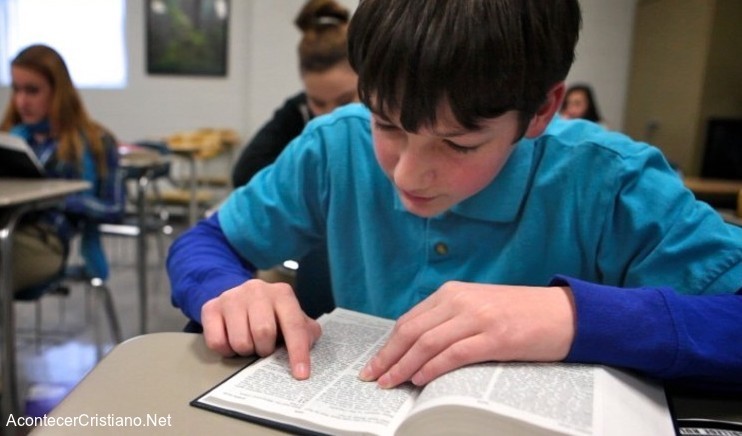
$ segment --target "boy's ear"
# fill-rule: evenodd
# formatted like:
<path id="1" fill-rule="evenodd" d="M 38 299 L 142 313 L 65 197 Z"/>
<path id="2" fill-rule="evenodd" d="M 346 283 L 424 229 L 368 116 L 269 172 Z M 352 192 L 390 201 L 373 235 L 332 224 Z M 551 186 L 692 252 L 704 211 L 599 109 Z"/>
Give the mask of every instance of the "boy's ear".
<path id="1" fill-rule="evenodd" d="M 539 108 L 531 119 L 525 133 L 525 137 L 532 138 L 541 135 L 555 114 L 561 106 L 566 90 L 564 80 L 556 84 L 548 91 L 545 102 Z"/>

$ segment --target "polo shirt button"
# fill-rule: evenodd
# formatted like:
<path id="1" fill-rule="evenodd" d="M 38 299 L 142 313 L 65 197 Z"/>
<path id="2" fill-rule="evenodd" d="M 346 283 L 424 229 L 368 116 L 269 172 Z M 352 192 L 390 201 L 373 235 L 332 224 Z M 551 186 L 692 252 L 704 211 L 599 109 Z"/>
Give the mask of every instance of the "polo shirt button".
<path id="1" fill-rule="evenodd" d="M 434 248 L 435 252 L 439 255 L 446 255 L 448 252 L 448 246 L 444 243 L 440 242 L 435 244 Z"/>

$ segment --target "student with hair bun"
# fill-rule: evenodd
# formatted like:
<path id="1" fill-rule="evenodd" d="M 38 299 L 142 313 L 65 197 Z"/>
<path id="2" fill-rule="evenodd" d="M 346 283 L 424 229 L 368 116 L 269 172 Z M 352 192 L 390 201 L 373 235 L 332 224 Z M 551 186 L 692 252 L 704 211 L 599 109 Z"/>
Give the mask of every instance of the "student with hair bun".
<path id="1" fill-rule="evenodd" d="M 357 100 L 357 76 L 348 63 L 347 52 L 347 30 L 350 14 L 347 9 L 333 0 L 309 0 L 300 11 L 294 22 L 303 35 L 298 46 L 299 70 L 304 90 L 286 100 L 281 108 L 275 111 L 273 118 L 263 126 L 242 151 L 233 169 L 232 182 L 235 188 L 244 185 L 260 170 L 274 161 L 290 141 L 300 134 L 307 122 L 314 117 L 330 112 L 337 107 Z"/>
<path id="2" fill-rule="evenodd" d="M 242 151 L 233 169 L 232 178 L 233 187 L 237 188 L 248 183 L 257 172 L 274 162 L 291 140 L 300 135 L 307 123 L 314 117 L 328 113 L 338 107 L 358 100 L 357 91 L 357 76 L 349 64 L 347 50 L 347 31 L 350 15 L 349 11 L 334 0 L 308 0 L 296 17 L 294 23 L 303 35 L 298 45 L 299 70 L 304 90 L 286 100 L 281 108 L 275 111 L 273 118 L 263 126 Z M 324 241 L 319 241 L 313 250 L 301 258 L 295 280 L 296 294 L 300 298 L 304 311 L 314 318 L 334 308 Z"/>

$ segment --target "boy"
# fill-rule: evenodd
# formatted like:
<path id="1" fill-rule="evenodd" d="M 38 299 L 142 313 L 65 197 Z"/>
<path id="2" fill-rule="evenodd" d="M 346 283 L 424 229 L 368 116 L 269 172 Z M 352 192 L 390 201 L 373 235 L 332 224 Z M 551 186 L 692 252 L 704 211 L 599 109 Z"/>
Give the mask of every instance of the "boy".
<path id="1" fill-rule="evenodd" d="M 742 383 L 742 359 L 740 317 L 742 296 L 732 295 L 742 287 L 742 231 L 725 224 L 710 208 L 694 200 L 657 150 L 587 122 L 552 120 L 564 97 L 564 81 L 573 60 L 581 20 L 577 0 L 363 0 L 350 23 L 349 44 L 350 63 L 359 75 L 359 94 L 365 106 L 351 105 L 312 122 L 270 167 L 232 195 L 216 215 L 189 231 L 173 245 L 168 263 L 175 303 L 191 318 L 202 323 L 207 346 L 223 354 L 271 354 L 279 334 L 288 348 L 293 376 L 300 379 L 310 377 L 309 350 L 321 333 L 318 324 L 303 313 L 289 285 L 252 280 L 252 271 L 300 256 L 321 240 L 327 242 L 335 301 L 338 306 L 399 319 L 390 340 L 359 374 L 388 388 L 406 381 L 421 385 L 450 370 L 477 361 L 499 360 L 595 362 L 638 369 L 654 376 Z"/>

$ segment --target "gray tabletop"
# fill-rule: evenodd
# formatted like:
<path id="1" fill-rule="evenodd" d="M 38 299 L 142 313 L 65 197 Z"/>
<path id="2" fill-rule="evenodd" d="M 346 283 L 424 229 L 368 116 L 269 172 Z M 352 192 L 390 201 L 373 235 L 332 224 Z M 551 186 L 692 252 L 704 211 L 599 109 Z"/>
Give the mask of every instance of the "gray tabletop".
<path id="1" fill-rule="evenodd" d="M 185 333 L 153 333 L 133 338 L 116 346 L 48 416 L 68 419 L 82 416 L 81 421 L 94 417 L 113 417 L 139 418 L 145 423 L 148 416 L 157 418 L 159 425 L 146 427 L 89 427 L 77 426 L 37 427 L 32 434 L 37 435 L 82 434 L 111 435 L 132 434 L 257 434 L 261 435 L 282 434 L 278 431 L 190 406 L 189 402 L 207 391 L 250 362 L 250 358 L 223 358 L 207 349 L 201 335 Z"/>
<path id="2" fill-rule="evenodd" d="M 18 179 L 0 178 L 0 207 L 7 207 L 36 201 L 56 198 L 86 189 L 91 185 L 87 181 L 79 180 L 39 179 Z"/>
<path id="3" fill-rule="evenodd" d="M 154 333 L 133 338 L 115 347 L 49 416 L 71 418 L 85 416 L 139 417 L 144 421 L 148 415 L 163 418 L 161 426 L 143 428 L 119 427 L 40 427 L 32 431 L 34 435 L 80 434 L 229 434 L 233 433 L 268 435 L 281 433 L 272 429 L 190 406 L 189 402 L 216 385 L 250 362 L 250 358 L 223 358 L 206 348 L 202 335 L 183 333 Z M 687 417 L 704 417 L 722 419 L 742 419 L 742 402 L 687 397 L 678 399 L 677 410 Z"/>

